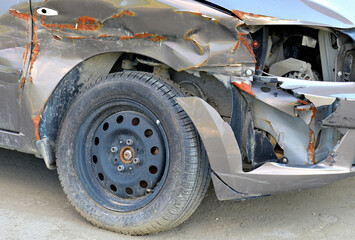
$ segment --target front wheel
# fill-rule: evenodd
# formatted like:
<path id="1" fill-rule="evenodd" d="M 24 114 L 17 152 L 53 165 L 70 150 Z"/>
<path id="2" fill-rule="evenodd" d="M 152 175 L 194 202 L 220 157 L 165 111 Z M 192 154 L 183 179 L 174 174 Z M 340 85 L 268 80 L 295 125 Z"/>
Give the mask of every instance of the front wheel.
<path id="1" fill-rule="evenodd" d="M 109 75 L 97 81 L 80 94 L 71 105 L 67 112 L 59 133 L 57 152 L 57 163 L 59 176 L 65 193 L 78 212 L 95 225 L 114 231 L 134 235 L 149 234 L 169 229 L 181 223 L 191 215 L 200 203 L 207 189 L 210 179 L 208 162 L 200 140 L 192 123 L 181 107 L 177 104 L 176 97 L 184 96 L 183 91 L 152 74 L 136 72 L 123 72 Z"/>

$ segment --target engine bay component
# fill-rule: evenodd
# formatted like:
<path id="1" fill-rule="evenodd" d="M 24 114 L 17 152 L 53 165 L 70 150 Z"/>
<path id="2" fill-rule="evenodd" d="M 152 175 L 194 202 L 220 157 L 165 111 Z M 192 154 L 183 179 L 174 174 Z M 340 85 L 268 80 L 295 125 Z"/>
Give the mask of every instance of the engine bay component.
<path id="1" fill-rule="evenodd" d="M 297 59 L 291 58 L 272 64 L 270 68 L 269 73 L 276 76 L 285 76 L 291 78 L 296 78 L 306 80 L 318 80 L 313 73 L 311 64 L 305 62 Z"/>

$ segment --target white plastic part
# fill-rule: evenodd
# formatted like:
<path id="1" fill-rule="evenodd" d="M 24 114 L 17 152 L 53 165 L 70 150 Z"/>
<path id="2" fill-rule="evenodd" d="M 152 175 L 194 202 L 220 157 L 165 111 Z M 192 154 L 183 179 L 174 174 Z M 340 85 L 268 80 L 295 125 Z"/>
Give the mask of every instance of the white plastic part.
<path id="1" fill-rule="evenodd" d="M 48 16 L 56 16 L 58 15 L 58 11 L 48 8 L 42 7 L 38 9 L 37 8 L 37 12 L 39 15 Z"/>

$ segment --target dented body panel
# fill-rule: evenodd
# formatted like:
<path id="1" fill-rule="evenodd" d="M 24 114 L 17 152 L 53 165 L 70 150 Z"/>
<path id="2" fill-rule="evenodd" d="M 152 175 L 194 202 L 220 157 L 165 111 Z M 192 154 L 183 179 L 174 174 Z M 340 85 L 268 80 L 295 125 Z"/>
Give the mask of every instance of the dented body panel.
<path id="1" fill-rule="evenodd" d="M 334 8 L 335 1 L 295 0 L 286 2 L 275 0 L 271 3 L 215 0 L 213 6 L 209 2 L 189 0 L 138 0 L 134 1 L 116 0 L 31 0 L 15 5 L 0 5 L 0 98 L 3 103 L 0 108 L 0 133 L 0 146 L 36 154 L 44 159 L 49 169 L 55 168 L 54 154 L 59 127 L 68 107 L 75 97 L 100 77 L 109 73 L 127 70 L 148 71 L 174 82 L 195 97 L 178 99 L 179 103 L 192 120 L 203 141 L 210 161 L 217 193 L 220 199 L 238 199 L 325 185 L 339 179 L 352 176 L 355 153 L 351 145 L 355 138 L 354 130 L 355 74 L 354 16 L 346 6 L 347 0 L 336 2 L 340 7 Z M 315 52 L 317 56 L 301 56 L 304 50 Z M 295 63 L 290 67 L 285 63 Z M 277 71 L 282 66 L 282 71 Z"/>

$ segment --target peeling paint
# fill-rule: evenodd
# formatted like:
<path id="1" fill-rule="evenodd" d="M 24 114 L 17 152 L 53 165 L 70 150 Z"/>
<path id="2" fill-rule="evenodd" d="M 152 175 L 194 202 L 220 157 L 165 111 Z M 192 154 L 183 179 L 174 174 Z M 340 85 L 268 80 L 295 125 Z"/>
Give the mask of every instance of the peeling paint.
<path id="1" fill-rule="evenodd" d="M 151 34 L 144 32 L 146 33 L 137 33 L 133 35 L 135 36 L 122 36 L 118 39 L 122 40 L 139 39 L 147 39 L 152 41 L 155 42 L 166 40 L 167 40 L 167 38 L 159 35 L 157 34 Z"/>
<path id="2" fill-rule="evenodd" d="M 298 109 L 296 110 L 300 112 L 305 111 L 312 111 L 312 115 L 310 120 L 308 124 L 307 124 L 309 128 L 309 143 L 307 149 L 307 153 L 308 163 L 310 163 L 317 164 L 315 156 L 315 149 L 316 139 L 315 134 L 312 128 L 311 129 L 311 125 L 316 116 L 316 109 L 315 107 L 311 107 L 308 109 Z M 302 100 L 298 100 L 299 103 L 309 106 L 310 104 L 311 103 Z"/>
<path id="3" fill-rule="evenodd" d="M 298 100 L 298 104 L 299 103 L 306 105 L 309 105 L 312 104 L 308 102 L 303 100 Z"/>
<path id="4" fill-rule="evenodd" d="M 254 62 L 257 63 L 257 61 L 255 57 L 254 53 L 250 45 L 247 41 L 243 36 L 244 35 L 248 35 L 244 33 L 240 33 L 239 31 L 238 35 L 238 39 L 242 41 L 245 46 L 252 56 L 254 58 Z"/>
<path id="5" fill-rule="evenodd" d="M 308 161 L 314 163 L 312 164 L 317 164 L 315 157 L 315 143 L 316 143 L 314 131 L 310 129 L 309 140 L 309 144 L 307 149 L 308 155 Z"/>
<path id="6" fill-rule="evenodd" d="M 91 17 L 85 16 L 80 17 L 76 20 L 74 24 L 48 24 L 44 23 L 45 17 L 44 15 L 41 20 L 41 24 L 45 27 L 52 30 L 57 29 L 61 30 L 65 29 L 83 31 L 95 31 L 99 30 L 102 26 L 102 22 L 101 21 Z"/>
<path id="7" fill-rule="evenodd" d="M 23 13 L 13 9 L 12 9 L 8 11 L 10 12 L 10 14 L 15 17 L 21 19 L 28 21 L 30 17 L 31 16 L 27 13 Z"/>
<path id="8" fill-rule="evenodd" d="M 26 79 L 24 76 L 21 80 L 19 88 L 19 91 L 21 91 L 23 86 L 24 86 Z M 21 97 L 21 94 L 20 95 Z"/>
<path id="9" fill-rule="evenodd" d="M 254 13 L 249 13 L 237 10 L 232 10 L 232 12 L 238 16 L 241 20 L 244 20 L 246 18 L 264 18 L 275 19 L 277 18 L 262 15 L 252 14 Z"/>
<path id="10" fill-rule="evenodd" d="M 125 9 L 126 10 L 123 10 L 117 14 L 113 15 L 112 18 L 120 18 L 124 16 L 130 16 L 132 17 L 136 15 L 134 12 L 130 11 Z"/>
<path id="11" fill-rule="evenodd" d="M 194 29 L 190 29 L 192 30 L 187 31 L 184 36 L 184 39 L 187 41 L 192 41 L 199 49 L 201 55 L 205 54 L 204 53 L 204 51 L 201 45 L 194 39 L 190 37 L 190 34 L 192 34 L 196 32 L 198 30 Z"/>
<path id="12" fill-rule="evenodd" d="M 239 39 L 233 48 L 230 52 L 230 54 L 231 54 L 235 53 L 238 49 L 240 45 L 240 41 L 241 42 Z"/>
<path id="13" fill-rule="evenodd" d="M 255 97 L 255 93 L 252 90 L 252 86 L 244 82 L 239 83 L 235 82 L 233 82 L 233 86 L 234 85 L 240 89 L 241 90 Z"/>
<path id="14" fill-rule="evenodd" d="M 34 23 L 33 30 L 33 43 L 34 47 L 32 49 L 32 57 L 30 65 L 29 76 L 30 74 L 30 79 L 31 83 L 33 83 L 32 72 L 34 64 L 39 52 L 39 45 L 37 37 L 36 29 L 38 28 L 36 26 L 37 18 L 36 12 L 33 17 L 33 25 Z"/>
<path id="15" fill-rule="evenodd" d="M 33 119 L 33 121 L 35 129 L 35 133 L 36 139 L 37 141 L 41 140 L 39 130 L 39 126 L 41 119 L 41 115 L 40 114 L 36 115 Z"/>

